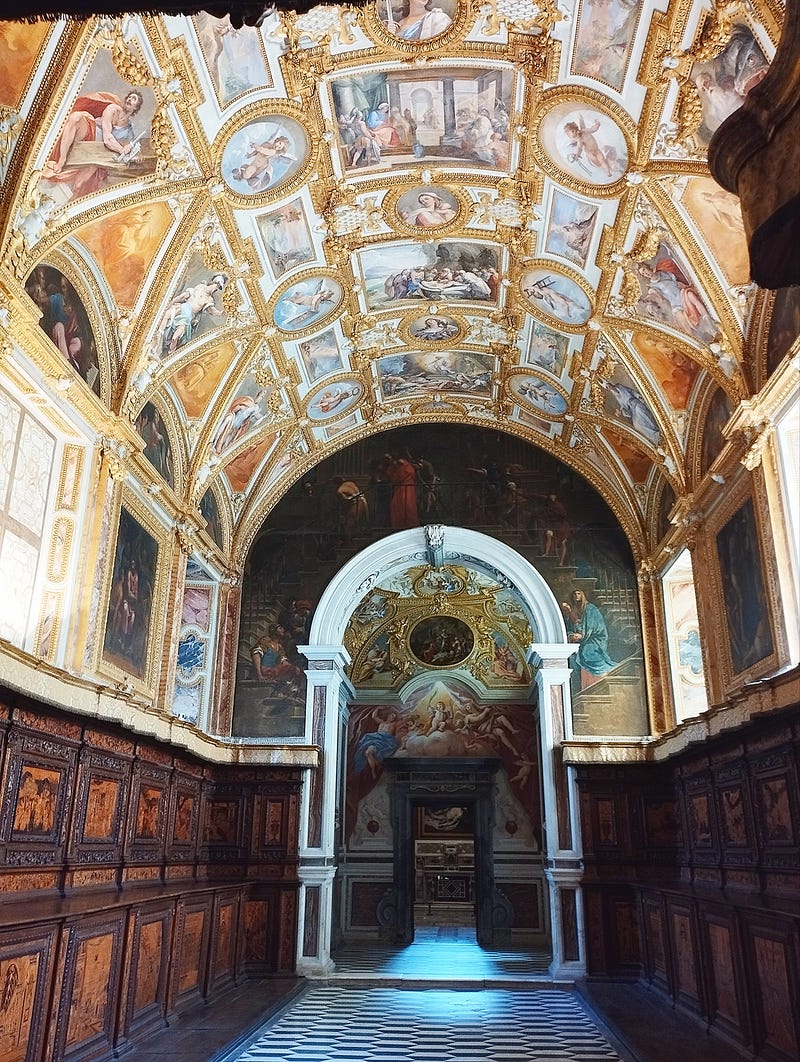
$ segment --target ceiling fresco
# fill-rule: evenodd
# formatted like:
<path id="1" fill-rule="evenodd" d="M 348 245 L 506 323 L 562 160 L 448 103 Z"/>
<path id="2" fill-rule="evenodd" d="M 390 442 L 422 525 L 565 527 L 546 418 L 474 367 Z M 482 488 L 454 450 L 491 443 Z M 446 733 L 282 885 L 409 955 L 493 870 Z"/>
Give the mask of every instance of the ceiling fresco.
<path id="1" fill-rule="evenodd" d="M 325 457 L 374 433 L 409 423 L 446 422 L 498 427 L 533 443 L 583 474 L 615 510 L 639 560 L 652 551 L 661 496 L 679 499 L 694 488 L 706 410 L 746 399 L 752 382 L 745 339 L 754 298 L 738 201 L 709 178 L 705 155 L 711 135 L 765 73 L 780 34 L 781 6 L 624 0 L 433 2 L 380 0 L 362 7 L 322 6 L 302 15 L 276 11 L 257 28 L 202 14 L 0 24 L 0 154 L 3 284 L 22 304 L 33 358 L 69 401 L 105 434 L 143 451 L 152 484 L 174 511 L 209 521 L 208 548 L 237 569 L 275 501 Z"/>

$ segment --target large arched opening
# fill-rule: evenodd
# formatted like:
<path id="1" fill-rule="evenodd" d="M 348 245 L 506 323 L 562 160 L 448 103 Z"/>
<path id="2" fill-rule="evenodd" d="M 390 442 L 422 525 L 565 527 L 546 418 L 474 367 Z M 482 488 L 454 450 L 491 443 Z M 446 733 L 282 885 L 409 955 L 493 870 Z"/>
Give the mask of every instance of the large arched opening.
<path id="1" fill-rule="evenodd" d="M 539 571 L 515 549 L 481 532 L 433 525 L 399 532 L 364 549 L 337 573 L 320 597 L 303 652 L 309 661 L 307 701 L 312 739 L 323 751 L 322 765 L 305 788 L 300 827 L 301 889 L 298 970 L 312 977 L 332 969 L 331 948 L 342 934 L 388 929 L 406 940 L 413 876 L 407 861 L 417 861 L 425 812 L 442 812 L 441 823 L 459 807 L 479 824 L 471 828 L 478 857 L 472 879 L 479 937 L 491 944 L 494 929 L 511 928 L 515 917 L 494 871 L 505 864 L 523 865 L 515 817 L 523 817 L 533 837 L 527 868 L 537 872 L 508 879 L 521 904 L 526 888 L 540 895 L 543 918 L 539 929 L 552 946 L 551 973 L 560 977 L 583 970 L 583 947 L 578 930 L 580 849 L 572 779 L 555 754 L 559 740 L 572 730 L 569 658 L 577 647 L 569 643 L 561 606 Z M 481 783 L 492 805 L 464 796 L 465 790 L 437 791 L 427 801 L 407 778 L 400 787 L 389 785 L 388 776 L 411 764 L 429 787 L 438 767 L 442 774 L 468 762 L 483 769 L 492 761 L 498 776 Z M 401 646 L 421 665 L 409 679 L 366 690 L 360 684 L 370 647 L 382 641 Z M 458 625 L 468 628 L 478 645 L 460 646 L 426 668 L 425 651 L 413 642 L 417 631 Z M 496 656 L 501 637 L 509 659 L 516 660 L 518 682 L 492 684 L 488 655 Z M 511 835 L 508 844 L 495 845 L 497 812 L 511 807 L 499 828 Z M 535 748 L 514 746 L 526 715 Z M 397 888 L 403 880 L 409 883 L 400 917 L 396 913 Z M 368 777 L 364 793 L 352 794 L 358 769 Z M 518 797 L 526 792 L 537 794 L 527 809 Z M 353 623 L 375 635 L 355 638 Z M 524 647 L 518 643 L 521 629 L 528 631 Z M 373 905 L 374 924 L 363 914 Z M 500 619 L 514 612 L 516 623 Z M 354 843 L 354 831 L 367 843 Z M 374 729 L 363 729 L 367 715 Z"/>

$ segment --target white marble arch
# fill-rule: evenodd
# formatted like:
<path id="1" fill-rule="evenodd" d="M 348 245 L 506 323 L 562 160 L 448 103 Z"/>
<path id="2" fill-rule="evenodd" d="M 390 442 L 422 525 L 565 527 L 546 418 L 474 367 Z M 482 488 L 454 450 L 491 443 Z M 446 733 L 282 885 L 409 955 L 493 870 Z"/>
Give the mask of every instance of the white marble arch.
<path id="1" fill-rule="evenodd" d="M 528 616 L 535 639 L 527 654 L 535 673 L 539 709 L 546 832 L 546 859 L 553 955 L 550 971 L 555 980 L 571 980 L 586 973 L 580 888 L 581 848 L 576 788 L 571 767 L 556 772 L 552 750 L 563 738 L 572 736 L 569 658 L 577 647 L 569 644 L 560 605 L 539 571 L 511 547 L 482 533 L 462 528 L 437 525 L 398 532 L 374 543 L 350 560 L 333 578 L 321 596 L 314 615 L 307 645 L 299 647 L 309 660 L 307 713 L 311 721 L 311 740 L 325 751 L 321 775 L 309 777 L 303 791 L 300 837 L 300 894 L 297 973 L 310 977 L 325 976 L 335 967 L 330 954 L 336 847 L 336 813 L 348 713 L 347 702 L 355 693 L 343 670 L 350 660 L 342 642 L 353 611 L 375 586 L 415 565 L 461 564 L 484 573 L 516 594 Z M 565 910 L 562 893 L 568 893 L 573 916 L 568 927 L 562 924 Z M 567 801 L 569 822 L 559 823 L 558 816 Z"/>
<path id="2" fill-rule="evenodd" d="M 459 563 L 480 571 L 515 590 L 528 614 L 536 642 L 545 643 L 566 642 L 566 631 L 560 606 L 541 574 L 520 554 L 506 544 L 479 532 L 457 527 L 441 527 L 442 546 L 429 546 L 431 528 L 419 528 L 395 533 L 369 546 L 345 565 L 330 582 L 319 601 L 310 630 L 309 643 L 313 645 L 341 645 L 352 612 L 373 586 L 413 565 L 429 562 L 434 549 L 442 548 L 442 563 Z"/>

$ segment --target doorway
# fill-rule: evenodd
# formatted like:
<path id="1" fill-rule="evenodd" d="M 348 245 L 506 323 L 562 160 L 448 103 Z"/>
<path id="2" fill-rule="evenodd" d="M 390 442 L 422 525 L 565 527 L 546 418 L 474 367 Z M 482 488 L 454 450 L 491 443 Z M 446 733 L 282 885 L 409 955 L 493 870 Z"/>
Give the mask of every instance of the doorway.
<path id="1" fill-rule="evenodd" d="M 441 930 L 440 934 L 475 933 L 475 842 L 474 803 L 430 802 L 412 805 L 412 818 L 415 876 L 413 915 L 415 937 L 422 930 Z"/>
<path id="2" fill-rule="evenodd" d="M 463 916 L 471 908 L 478 945 L 493 947 L 498 929 L 511 927 L 510 904 L 495 890 L 493 840 L 495 776 L 502 762 L 498 759 L 436 758 L 388 758 L 383 764 L 390 777 L 389 787 L 393 833 L 393 885 L 379 906 L 378 917 L 384 936 L 398 944 L 410 944 L 414 939 L 418 898 L 422 897 L 423 910 L 427 912 L 427 898 L 438 904 L 458 903 Z M 463 823 L 462 837 L 443 840 L 426 837 L 426 832 L 445 834 L 448 821 L 455 827 Z M 416 846 L 430 839 L 431 848 Z"/>

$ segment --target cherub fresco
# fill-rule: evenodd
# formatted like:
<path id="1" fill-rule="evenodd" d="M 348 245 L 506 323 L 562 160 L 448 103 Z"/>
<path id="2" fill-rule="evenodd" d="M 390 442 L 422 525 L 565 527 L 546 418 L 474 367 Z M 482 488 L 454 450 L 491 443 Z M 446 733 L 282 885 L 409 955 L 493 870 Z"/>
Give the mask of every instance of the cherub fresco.
<path id="1" fill-rule="evenodd" d="M 523 275 L 520 288 L 533 307 L 559 320 L 564 324 L 576 326 L 583 324 L 588 320 L 591 312 L 591 305 L 588 297 L 579 285 L 568 277 L 541 268 L 530 271 Z"/>
<path id="2" fill-rule="evenodd" d="M 566 411 L 567 405 L 565 398 L 550 384 L 536 377 L 517 375 L 511 379 L 511 388 L 518 397 L 551 417 L 560 416 Z"/>
<path id="3" fill-rule="evenodd" d="M 612 116 L 587 102 L 586 106 L 578 106 L 573 102 L 561 102 L 554 105 L 545 115 L 541 123 L 539 137 L 541 147 L 558 169 L 585 183 L 595 186 L 605 186 L 615 183 L 623 177 L 628 165 L 628 146 L 622 128 Z"/>
<path id="4" fill-rule="evenodd" d="M 299 282 L 291 287 L 279 298 L 274 311 L 275 323 L 285 331 L 300 331 L 329 316 L 342 299 L 342 289 L 340 283 L 326 276 L 317 278 L 313 277 Z"/>
<path id="5" fill-rule="evenodd" d="M 234 192 L 247 195 L 259 194 L 279 185 L 290 178 L 302 165 L 308 155 L 308 141 L 300 123 L 287 116 L 279 115 L 274 117 L 265 117 L 249 123 L 233 134 L 223 150 L 221 169 L 225 181 Z"/>
<path id="6" fill-rule="evenodd" d="M 362 394 L 362 387 L 359 383 L 349 382 L 334 384 L 326 388 L 313 398 L 307 407 L 308 416 L 313 420 L 322 420 L 344 411 L 354 404 Z"/>

